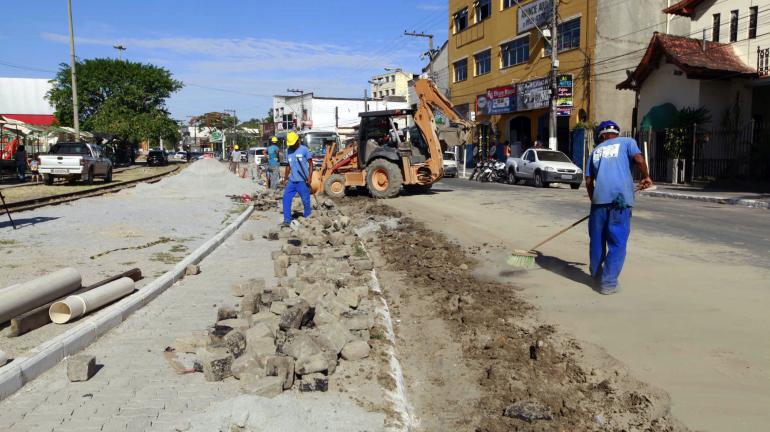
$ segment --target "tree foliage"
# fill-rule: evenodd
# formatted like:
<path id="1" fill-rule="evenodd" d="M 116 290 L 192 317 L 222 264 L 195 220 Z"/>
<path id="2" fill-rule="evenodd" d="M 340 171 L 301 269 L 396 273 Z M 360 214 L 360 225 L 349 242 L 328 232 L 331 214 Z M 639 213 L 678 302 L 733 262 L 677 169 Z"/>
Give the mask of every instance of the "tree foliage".
<path id="1" fill-rule="evenodd" d="M 227 113 L 217 112 L 210 112 L 201 115 L 192 117 L 190 121 L 190 125 L 194 125 L 200 128 L 200 127 L 215 128 L 213 129 L 223 130 L 235 127 L 237 123 L 237 118 Z"/>
<path id="2" fill-rule="evenodd" d="M 696 108 L 686 107 L 679 110 L 676 118 L 674 122 L 674 127 L 665 130 L 666 140 L 664 146 L 670 156 L 676 159 L 680 159 L 684 157 L 686 147 L 691 143 L 693 139 L 694 127 L 711 122 L 711 118 L 710 111 L 704 107 Z"/>
<path id="3" fill-rule="evenodd" d="M 167 99 L 175 92 L 184 87 L 182 83 L 174 79 L 168 70 L 149 64 L 112 59 L 89 59 L 76 64 L 78 87 L 79 121 L 83 130 L 113 134 L 125 140 L 136 141 L 147 139 L 156 141 L 160 138 L 175 140 L 179 138 L 178 125 L 170 117 L 165 105 Z M 58 72 L 52 81 L 53 87 L 46 96 L 54 107 L 57 120 L 62 126 L 73 126 L 72 90 L 69 65 L 61 64 Z"/>

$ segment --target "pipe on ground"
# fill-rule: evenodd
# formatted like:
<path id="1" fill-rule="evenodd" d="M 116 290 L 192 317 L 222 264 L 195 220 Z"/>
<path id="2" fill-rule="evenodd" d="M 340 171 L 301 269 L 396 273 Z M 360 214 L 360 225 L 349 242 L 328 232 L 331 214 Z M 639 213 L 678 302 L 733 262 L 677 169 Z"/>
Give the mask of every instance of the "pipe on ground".
<path id="1" fill-rule="evenodd" d="M 134 289 L 134 282 L 132 278 L 124 277 L 107 284 L 79 294 L 69 296 L 63 300 L 53 303 L 49 309 L 49 316 L 52 322 L 59 324 L 63 324 L 80 317 L 97 309 L 109 303 L 132 293 Z"/>
<path id="2" fill-rule="evenodd" d="M 0 323 L 4 323 L 17 316 L 35 308 L 67 295 L 81 288 L 82 278 L 79 272 L 73 268 L 65 268 L 33 280 L 8 287 L 0 291 Z"/>

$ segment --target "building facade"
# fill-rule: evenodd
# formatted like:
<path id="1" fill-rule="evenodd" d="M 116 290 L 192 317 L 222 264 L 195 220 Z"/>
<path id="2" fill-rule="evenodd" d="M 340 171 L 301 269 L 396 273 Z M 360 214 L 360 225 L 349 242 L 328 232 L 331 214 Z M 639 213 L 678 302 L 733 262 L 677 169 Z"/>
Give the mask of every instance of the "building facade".
<path id="1" fill-rule="evenodd" d="M 625 63 L 634 64 L 641 56 L 649 38 L 649 31 L 643 37 L 636 34 L 644 28 L 657 25 L 662 16 L 660 10 L 667 5 L 664 0 L 624 3 L 622 8 L 617 7 L 617 0 L 579 0 L 567 2 L 555 0 L 449 0 L 450 34 L 448 44 L 451 99 L 459 112 L 480 124 L 480 143 L 508 141 L 519 149 L 527 148 L 537 139 L 547 143 L 551 94 L 550 74 L 551 70 L 550 44 L 541 32 L 549 26 L 554 1 L 558 2 L 557 52 L 558 56 L 558 81 L 557 132 L 559 149 L 566 152 L 571 151 L 569 132 L 579 123 L 614 118 L 620 123 L 630 124 L 635 101 L 634 96 L 617 91 L 614 76 L 625 76 L 623 69 L 607 68 L 615 56 L 626 54 Z M 596 47 L 600 39 L 603 48 Z"/>
<path id="2" fill-rule="evenodd" d="M 404 98 L 392 97 L 401 100 L 365 100 L 360 98 L 322 97 L 309 93 L 302 95 L 293 96 L 279 95 L 273 97 L 273 113 L 276 133 L 294 130 L 336 131 L 340 128 L 346 128 L 359 124 L 359 112 L 392 109 L 403 109 L 409 107 Z"/>
<path id="3" fill-rule="evenodd" d="M 413 79 L 413 75 L 400 70 L 396 70 L 383 74 L 373 76 L 370 81 L 370 91 L 373 99 L 382 99 L 388 97 L 396 96 L 408 98 L 408 82 Z"/>

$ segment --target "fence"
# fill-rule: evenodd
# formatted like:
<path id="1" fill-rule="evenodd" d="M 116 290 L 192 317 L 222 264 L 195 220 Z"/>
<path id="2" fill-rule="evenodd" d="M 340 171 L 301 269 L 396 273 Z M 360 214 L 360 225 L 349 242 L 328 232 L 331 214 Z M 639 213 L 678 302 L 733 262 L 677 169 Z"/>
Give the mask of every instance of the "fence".
<path id="1" fill-rule="evenodd" d="M 650 173 L 653 180 L 662 182 L 723 181 L 754 182 L 770 183 L 770 123 L 758 123 L 752 122 L 742 127 L 723 128 L 694 125 L 686 130 L 687 136 L 675 167 L 669 138 L 665 130 L 641 130 L 634 136 L 648 161 Z M 588 153 L 593 147 L 593 134 L 587 133 L 584 141 Z M 676 172 L 679 176 L 678 180 L 674 178 Z"/>

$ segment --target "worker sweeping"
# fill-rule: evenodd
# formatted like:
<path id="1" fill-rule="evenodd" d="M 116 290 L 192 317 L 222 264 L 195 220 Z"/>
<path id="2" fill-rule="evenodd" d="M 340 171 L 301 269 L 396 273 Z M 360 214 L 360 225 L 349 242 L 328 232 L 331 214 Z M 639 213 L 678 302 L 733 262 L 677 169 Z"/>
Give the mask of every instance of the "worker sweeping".
<path id="1" fill-rule="evenodd" d="M 604 121 L 598 127 L 599 143 L 592 152 L 586 175 L 586 185 L 591 202 L 589 221 L 590 251 L 590 272 L 592 277 L 598 284 L 598 292 L 607 295 L 618 292 L 618 278 L 622 269 L 626 255 L 626 247 L 630 232 L 632 211 L 634 203 L 634 185 L 631 171 L 633 162 L 639 167 L 642 177 L 638 189 L 643 190 L 652 186 L 647 165 L 635 140 L 631 138 L 619 137 L 620 129 L 614 121 Z"/>
<path id="2" fill-rule="evenodd" d="M 312 154 L 307 147 L 299 143 L 299 136 L 296 132 L 292 131 L 286 135 L 286 141 L 288 146 L 287 155 L 288 165 L 285 170 L 284 177 L 286 185 L 283 196 L 283 210 L 284 218 L 282 226 L 288 227 L 291 222 L 291 211 L 292 201 L 297 192 L 300 196 L 303 204 L 303 214 L 305 218 L 309 217 L 311 213 L 310 182 L 312 170 Z"/>

